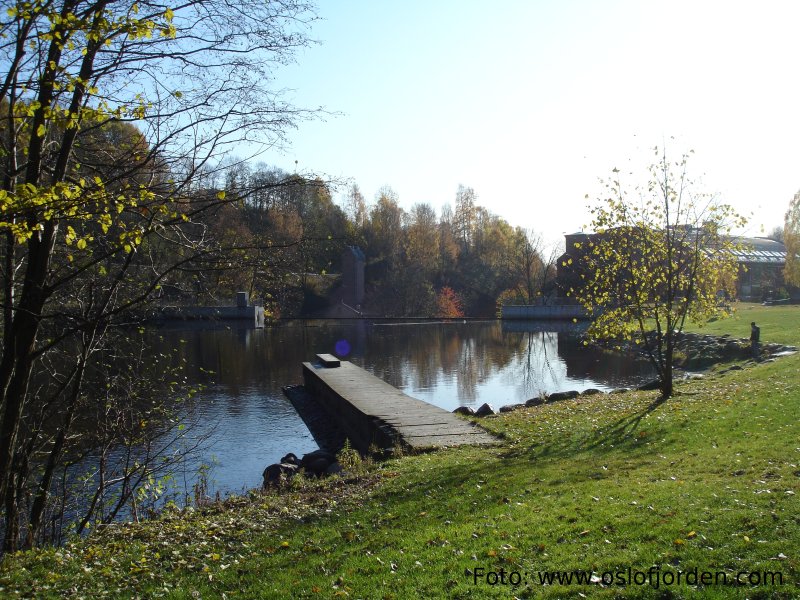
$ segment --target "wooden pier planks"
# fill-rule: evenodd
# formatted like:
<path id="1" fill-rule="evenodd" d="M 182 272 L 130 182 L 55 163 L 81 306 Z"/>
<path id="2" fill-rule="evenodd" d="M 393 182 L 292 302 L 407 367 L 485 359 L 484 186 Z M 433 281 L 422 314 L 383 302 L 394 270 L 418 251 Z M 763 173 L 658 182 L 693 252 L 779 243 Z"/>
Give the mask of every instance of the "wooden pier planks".
<path id="1" fill-rule="evenodd" d="M 414 451 L 419 451 L 446 446 L 492 444 L 497 442 L 496 438 L 476 425 L 445 410 L 409 396 L 403 392 L 348 361 L 341 361 L 338 367 L 326 367 L 320 364 L 303 363 L 304 381 L 305 388 L 311 393 L 351 436 L 354 444 L 364 451 L 372 442 L 382 447 L 399 443 Z"/>

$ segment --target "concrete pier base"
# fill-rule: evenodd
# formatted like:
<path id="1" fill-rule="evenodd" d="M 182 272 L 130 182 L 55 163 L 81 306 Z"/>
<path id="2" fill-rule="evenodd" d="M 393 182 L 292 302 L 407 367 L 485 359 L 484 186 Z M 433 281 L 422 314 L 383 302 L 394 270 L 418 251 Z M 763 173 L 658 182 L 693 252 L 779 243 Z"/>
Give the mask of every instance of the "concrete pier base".
<path id="1" fill-rule="evenodd" d="M 365 453 L 373 444 L 382 449 L 399 445 L 409 451 L 420 451 L 452 446 L 497 443 L 496 439 L 486 431 L 470 422 L 445 410 L 410 396 L 348 361 L 341 361 L 338 366 L 324 366 L 323 361 L 303 363 L 304 387 L 347 434 L 353 446 Z"/>

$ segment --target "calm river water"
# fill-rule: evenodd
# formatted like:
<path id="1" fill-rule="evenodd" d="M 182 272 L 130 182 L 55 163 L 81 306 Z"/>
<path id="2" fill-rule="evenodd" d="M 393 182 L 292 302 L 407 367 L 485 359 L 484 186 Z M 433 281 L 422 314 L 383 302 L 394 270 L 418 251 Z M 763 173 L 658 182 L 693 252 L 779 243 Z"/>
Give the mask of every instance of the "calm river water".
<path id="1" fill-rule="evenodd" d="M 313 438 L 282 391 L 283 386 L 302 382 L 301 362 L 312 360 L 316 353 L 334 353 L 357 364 L 410 395 L 449 410 L 464 405 L 476 408 L 486 401 L 496 409 L 506 404 L 519 403 L 545 392 L 594 387 L 604 389 L 635 385 L 651 376 L 647 365 L 598 355 L 581 344 L 574 326 L 540 322 L 511 322 L 489 321 L 445 322 L 292 321 L 261 329 L 236 329 L 160 328 L 153 337 L 161 352 L 177 351 L 186 361 L 188 383 L 206 386 L 196 399 L 185 407 L 184 418 L 192 424 L 192 434 L 208 437 L 197 460 L 177 480 L 191 483 L 200 464 L 210 465 L 211 489 L 227 493 L 260 486 L 262 470 L 289 451 L 299 455 L 317 448 Z"/>

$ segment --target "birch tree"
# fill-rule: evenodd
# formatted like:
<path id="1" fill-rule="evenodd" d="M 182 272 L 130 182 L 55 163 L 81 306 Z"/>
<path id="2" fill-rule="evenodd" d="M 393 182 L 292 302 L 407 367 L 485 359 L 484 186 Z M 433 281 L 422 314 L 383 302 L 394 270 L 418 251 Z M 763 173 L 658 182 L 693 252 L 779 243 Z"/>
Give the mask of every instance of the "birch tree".
<path id="1" fill-rule="evenodd" d="M 590 338 L 641 344 L 658 374 L 662 395 L 667 398 L 673 394 L 673 374 L 676 332 L 681 331 L 687 322 L 702 322 L 726 312 L 726 304 L 720 302 L 722 295 L 732 296 L 738 268 L 733 240 L 729 235 L 731 228 L 744 226 L 744 220 L 729 206 L 699 189 L 688 173 L 688 155 L 684 155 L 676 162 L 670 162 L 664 149 L 655 148 L 656 161 L 649 169 L 647 183 L 631 190 L 626 187 L 618 170 L 614 170 L 612 178 L 605 183 L 605 193 L 592 209 L 592 228 L 595 233 L 586 243 L 587 248 L 574 248 L 584 257 L 575 266 L 581 274 L 582 285 L 572 291 L 593 317 L 589 332 Z"/>

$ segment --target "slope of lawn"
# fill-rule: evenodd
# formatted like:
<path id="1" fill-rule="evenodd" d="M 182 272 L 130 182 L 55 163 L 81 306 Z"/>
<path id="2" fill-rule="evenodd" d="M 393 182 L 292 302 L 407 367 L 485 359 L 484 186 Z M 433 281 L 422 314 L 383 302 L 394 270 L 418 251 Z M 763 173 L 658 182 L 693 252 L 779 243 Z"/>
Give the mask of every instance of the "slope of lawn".
<path id="1" fill-rule="evenodd" d="M 583 598 L 798 598 L 800 587 L 800 355 L 795 355 L 677 385 L 677 396 L 660 403 L 656 391 L 600 395 L 524 409 L 480 421 L 503 438 L 497 447 L 454 449 L 367 465 L 348 481 L 296 484 L 283 494 L 254 494 L 196 510 L 168 513 L 155 522 L 111 527 L 100 535 L 59 548 L 8 556 L 0 565 L 0 596 L 227 598 Z M 712 323 L 704 331 L 747 337 L 752 319 L 762 327 L 762 341 L 800 342 L 800 307 L 741 307 L 734 319 Z M 543 583 L 557 570 L 563 582 Z M 578 571 L 595 582 L 577 583 Z M 738 575 L 741 585 L 729 585 Z"/>
<path id="2" fill-rule="evenodd" d="M 733 337 L 750 339 L 750 323 L 755 322 L 761 329 L 761 340 L 765 342 L 772 342 L 784 344 L 800 345 L 800 305 L 787 305 L 767 307 L 752 303 L 735 303 L 733 314 L 729 317 L 704 324 L 702 327 L 692 327 L 692 330 L 713 335 L 729 334 Z"/>

